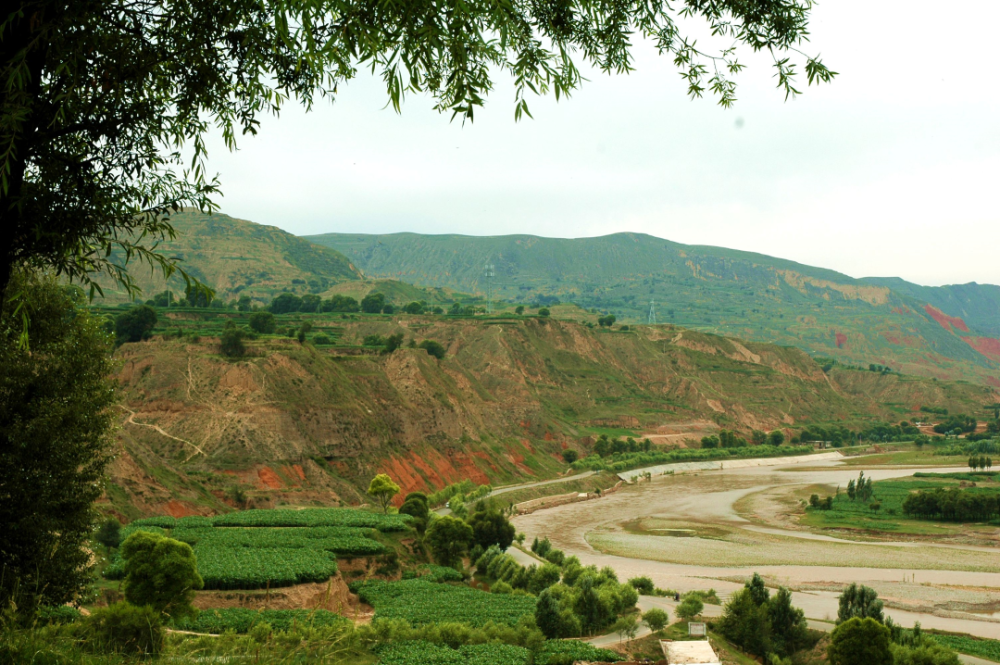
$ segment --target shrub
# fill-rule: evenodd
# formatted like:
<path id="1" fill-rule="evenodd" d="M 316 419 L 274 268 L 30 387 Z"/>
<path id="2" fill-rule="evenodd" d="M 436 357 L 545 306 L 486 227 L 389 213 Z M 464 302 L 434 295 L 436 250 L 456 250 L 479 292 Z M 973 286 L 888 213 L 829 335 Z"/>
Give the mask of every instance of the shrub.
<path id="1" fill-rule="evenodd" d="M 658 632 L 666 626 L 669 620 L 667 613 L 663 610 L 658 608 L 652 608 L 644 613 L 642 616 L 643 622 L 649 627 L 652 632 Z"/>
<path id="2" fill-rule="evenodd" d="M 443 345 L 436 341 L 432 340 L 424 340 L 419 345 L 419 347 L 425 350 L 430 355 L 440 360 L 444 358 L 446 354 L 446 351 Z"/>
<path id="3" fill-rule="evenodd" d="M 543 307 L 538 309 L 538 315 L 542 317 L 549 317 L 550 315 L 550 311 L 547 307 Z"/>
<path id="4" fill-rule="evenodd" d="M 313 343 L 319 345 L 328 345 L 332 343 L 332 341 L 330 337 L 324 334 L 318 334 L 313 337 Z"/>
<path id="5" fill-rule="evenodd" d="M 255 312 L 249 318 L 249 327 L 255 332 L 263 334 L 270 334 L 275 332 L 276 328 L 276 321 L 274 315 L 269 312 Z"/>
<path id="6" fill-rule="evenodd" d="M 191 604 L 195 590 L 203 588 L 204 582 L 198 572 L 195 556 L 190 545 L 162 536 L 143 531 L 138 531 L 129 536 L 122 545 L 121 550 L 125 572 L 124 591 L 126 600 L 137 606 L 151 606 L 154 610 L 176 617 L 194 614 Z"/>
<path id="7" fill-rule="evenodd" d="M 485 550 L 496 544 L 502 550 L 506 550 L 512 543 L 517 531 L 504 514 L 494 510 L 481 510 L 476 512 L 469 518 L 468 523 L 472 530 L 473 542 Z"/>
<path id="8" fill-rule="evenodd" d="M 108 517 L 101 525 L 95 536 L 95 540 L 110 550 L 118 547 L 121 542 L 121 526 L 117 519 L 113 517 Z"/>
<path id="9" fill-rule="evenodd" d="M 473 539 L 473 531 L 471 527 L 461 520 L 449 516 L 445 516 L 433 521 L 426 533 L 425 542 L 432 552 L 437 563 L 442 565 L 451 566 L 459 562 L 461 557 L 467 550 Z"/>
<path id="10" fill-rule="evenodd" d="M 149 606 L 139 607 L 126 602 L 119 602 L 104 608 L 98 608 L 88 617 L 84 627 L 85 643 L 92 650 L 105 653 L 116 653 L 136 655 L 156 655 L 163 649 L 164 633 L 159 613 Z"/>
<path id="11" fill-rule="evenodd" d="M 889 630 L 879 622 L 871 618 L 860 619 L 855 617 L 840 624 L 832 633 L 828 656 L 831 665 L 892 665 L 893 657 L 890 648 Z"/>
<path id="12" fill-rule="evenodd" d="M 654 595 L 654 584 L 650 577 L 642 576 L 644 577 L 637 577 L 629 579 L 628 583 L 638 591 L 642 595 Z"/>
<path id="13" fill-rule="evenodd" d="M 117 343 L 137 342 L 147 338 L 150 332 L 155 326 L 157 322 L 157 316 L 155 310 L 147 305 L 139 305 L 131 308 L 115 318 L 115 334 Z"/>
<path id="14" fill-rule="evenodd" d="M 701 614 L 704 608 L 703 602 L 697 596 L 687 595 L 675 610 L 675 614 L 682 620 L 690 620 Z"/>
<path id="15" fill-rule="evenodd" d="M 247 350 L 243 340 L 246 336 L 246 333 L 235 326 L 232 321 L 228 321 L 224 330 L 220 338 L 220 350 L 223 356 L 230 358 L 238 358 L 246 355 Z"/>
<path id="16" fill-rule="evenodd" d="M 37 620 L 42 624 L 66 624 L 75 622 L 81 619 L 82 615 L 80 611 L 74 607 L 64 605 L 60 606 L 43 606 L 39 608 L 37 615 Z"/>
<path id="17" fill-rule="evenodd" d="M 351 624 L 350 620 L 333 612 L 321 609 L 309 610 L 302 609 L 292 610 L 256 610 L 244 608 L 201 610 L 196 617 L 182 619 L 175 624 L 178 629 L 196 632 L 217 634 L 230 630 L 240 634 L 248 633 L 255 627 L 264 624 L 275 630 L 288 630 L 296 626 L 310 626 L 314 627 L 346 625 Z"/>
<path id="18" fill-rule="evenodd" d="M 577 460 L 580 454 L 575 450 L 571 449 L 567 449 L 562 452 L 562 456 L 565 462 L 571 464 Z"/>

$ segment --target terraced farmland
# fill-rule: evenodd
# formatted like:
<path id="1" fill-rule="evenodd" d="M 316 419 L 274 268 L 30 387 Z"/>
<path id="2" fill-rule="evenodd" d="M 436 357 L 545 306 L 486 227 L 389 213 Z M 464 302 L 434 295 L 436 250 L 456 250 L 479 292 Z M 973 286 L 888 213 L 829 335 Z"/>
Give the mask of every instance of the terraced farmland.
<path id="1" fill-rule="evenodd" d="M 203 517 L 174 518 L 165 516 L 137 520 L 125 528 L 125 536 L 137 530 L 145 530 L 169 536 L 193 546 L 206 589 L 230 590 L 288 586 L 303 583 L 325 581 L 337 573 L 336 556 L 370 556 L 383 553 L 386 548 L 375 538 L 378 531 L 398 531 L 406 528 L 410 518 L 405 515 L 383 515 L 348 509 L 325 508 L 300 510 L 252 510 L 209 518 Z M 120 558 L 115 558 L 103 574 L 109 579 L 121 579 L 124 575 L 124 565 Z"/>
<path id="2" fill-rule="evenodd" d="M 356 591 L 361 599 L 375 607 L 375 619 L 404 619 L 414 626 L 440 622 L 462 622 L 477 628 L 489 623 L 514 626 L 525 616 L 534 615 L 536 599 L 531 596 L 493 594 L 466 587 L 432 582 L 425 579 L 413 579 L 394 582 L 375 580 L 352 585 L 352 590 Z"/>
<path id="3" fill-rule="evenodd" d="M 176 625 L 177 629 L 197 632 L 219 634 L 229 630 L 242 634 L 248 632 L 255 624 L 266 623 L 276 630 L 287 630 L 295 626 L 306 626 L 319 627 L 324 626 L 347 625 L 351 623 L 349 619 L 330 611 L 320 609 L 314 610 L 256 610 L 243 608 L 201 610 L 195 619 L 187 618 L 179 620 Z"/>

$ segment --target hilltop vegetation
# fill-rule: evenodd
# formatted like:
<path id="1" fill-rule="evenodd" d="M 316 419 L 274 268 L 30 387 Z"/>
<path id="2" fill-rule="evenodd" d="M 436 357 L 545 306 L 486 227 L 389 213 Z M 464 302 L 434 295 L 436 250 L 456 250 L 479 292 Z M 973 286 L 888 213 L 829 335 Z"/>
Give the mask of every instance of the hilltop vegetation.
<path id="1" fill-rule="evenodd" d="M 385 235 L 325 234 L 307 238 L 342 252 L 370 277 L 381 277 L 484 294 L 483 264 L 495 263 L 494 293 L 513 303 L 573 302 L 585 308 L 614 313 L 622 323 L 647 321 L 650 301 L 654 301 L 657 321 L 759 341 L 798 346 L 812 354 L 863 367 L 875 362 L 902 373 L 1000 383 L 1000 287 L 974 284 L 925 288 L 897 279 L 855 279 L 839 273 L 759 254 L 705 246 L 688 246 L 641 234 L 623 233 L 594 238 L 560 239 L 520 236 L 480 237 L 402 233 Z"/>
<path id="2" fill-rule="evenodd" d="M 226 302 L 246 294 L 263 306 L 281 292 L 321 293 L 340 283 L 362 279 L 361 273 L 339 252 L 304 240 L 275 227 L 261 225 L 220 214 L 205 214 L 197 212 L 179 212 L 169 218 L 177 233 L 176 239 L 163 242 L 157 247 L 160 253 L 180 260 L 180 264 L 189 274 L 214 290 L 218 299 Z M 180 295 L 185 293 L 185 282 L 179 275 L 164 281 L 161 273 L 134 267 L 130 273 L 147 299 L 169 288 Z M 98 279 L 104 286 L 108 302 L 128 301 L 127 297 L 107 276 Z M 122 257 L 112 255 L 120 263 Z"/>

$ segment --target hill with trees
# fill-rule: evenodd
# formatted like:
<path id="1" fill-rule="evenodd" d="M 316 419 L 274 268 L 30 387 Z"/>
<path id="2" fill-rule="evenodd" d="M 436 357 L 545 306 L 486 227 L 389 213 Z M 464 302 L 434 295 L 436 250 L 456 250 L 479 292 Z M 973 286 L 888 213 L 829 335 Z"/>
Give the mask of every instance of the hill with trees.
<path id="1" fill-rule="evenodd" d="M 855 279 L 841 273 L 759 254 L 716 247 L 685 245 L 642 234 L 622 233 L 595 238 L 563 239 L 518 235 L 482 237 L 402 233 L 385 235 L 327 234 L 306 237 L 311 241 L 339 250 L 370 277 L 380 277 L 485 294 L 484 264 L 495 265 L 494 294 L 514 304 L 569 302 L 616 316 L 621 323 L 646 322 L 652 300 L 657 321 L 720 334 L 802 348 L 810 354 L 865 367 L 874 364 L 908 374 L 988 382 L 1000 387 L 1000 286 L 971 284 L 927 288 L 896 278 Z"/>

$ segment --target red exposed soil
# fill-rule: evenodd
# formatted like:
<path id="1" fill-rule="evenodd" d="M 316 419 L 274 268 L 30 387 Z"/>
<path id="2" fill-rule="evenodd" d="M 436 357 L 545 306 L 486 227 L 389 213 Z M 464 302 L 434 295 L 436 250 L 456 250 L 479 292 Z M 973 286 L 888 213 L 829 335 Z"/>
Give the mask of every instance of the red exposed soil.
<path id="1" fill-rule="evenodd" d="M 837 348 L 841 348 L 846 343 L 847 339 L 847 335 L 839 332 L 835 332 L 835 343 Z"/>
<path id="2" fill-rule="evenodd" d="M 946 314 L 940 310 L 928 304 L 924 308 L 927 313 L 946 330 L 956 329 L 963 332 L 970 332 L 964 321 L 958 317 L 953 317 Z"/>
<path id="3" fill-rule="evenodd" d="M 381 470 L 389 474 L 400 486 L 402 490 L 395 500 L 401 503 L 403 497 L 409 492 L 439 489 L 449 484 L 468 479 L 478 484 L 489 484 L 489 477 L 476 466 L 474 459 L 490 459 L 485 453 L 473 454 L 455 451 L 446 456 L 435 449 L 425 449 L 421 453 L 411 452 L 403 458 L 394 456 L 382 464 Z"/>
<path id="4" fill-rule="evenodd" d="M 892 344 L 897 345 L 901 344 L 900 338 L 897 336 L 882 332 L 881 335 L 887 341 Z"/>
<path id="5" fill-rule="evenodd" d="M 1000 388 L 1000 379 L 998 379 L 994 377 L 987 377 L 986 380 L 987 383 L 996 387 Z"/>
<path id="6" fill-rule="evenodd" d="M 981 337 L 967 337 L 963 340 L 980 353 L 993 359 L 1000 360 L 1000 339 Z"/>
<path id="7" fill-rule="evenodd" d="M 911 312 L 908 307 L 902 306 L 904 307 L 894 307 L 891 311 L 896 314 L 910 314 Z"/>
<path id="8" fill-rule="evenodd" d="M 270 468 L 265 466 L 258 470 L 258 477 L 264 488 L 271 489 L 281 489 L 284 485 L 275 471 Z"/>
<path id="9" fill-rule="evenodd" d="M 200 514 L 195 510 L 190 505 L 180 501 L 172 500 L 165 504 L 164 511 L 171 516 L 175 518 L 180 518 Z"/>
<path id="10" fill-rule="evenodd" d="M 291 466 L 286 466 L 282 468 L 283 473 L 288 476 L 295 477 L 302 481 L 306 480 L 305 474 L 303 469 L 300 465 L 296 464 Z"/>

